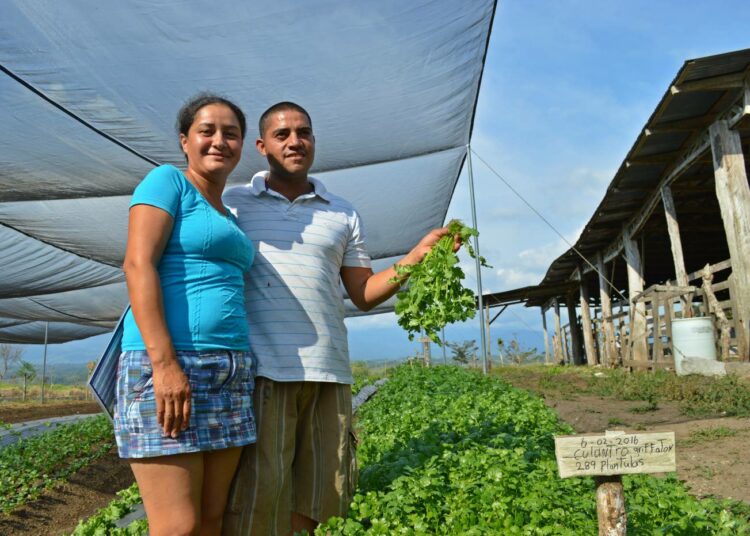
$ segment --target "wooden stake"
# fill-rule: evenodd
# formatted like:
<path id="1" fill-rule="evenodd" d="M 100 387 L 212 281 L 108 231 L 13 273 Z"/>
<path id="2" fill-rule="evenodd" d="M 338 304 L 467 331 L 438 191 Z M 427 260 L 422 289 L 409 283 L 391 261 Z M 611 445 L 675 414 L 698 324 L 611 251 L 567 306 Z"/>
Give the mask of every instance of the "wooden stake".
<path id="1" fill-rule="evenodd" d="M 622 480 L 620 475 L 615 475 L 611 476 L 600 476 L 596 477 L 597 490 L 596 495 L 598 522 L 598 532 L 599 536 L 625 536 L 627 533 L 627 516 L 625 506 L 625 498 L 623 489 Z"/>

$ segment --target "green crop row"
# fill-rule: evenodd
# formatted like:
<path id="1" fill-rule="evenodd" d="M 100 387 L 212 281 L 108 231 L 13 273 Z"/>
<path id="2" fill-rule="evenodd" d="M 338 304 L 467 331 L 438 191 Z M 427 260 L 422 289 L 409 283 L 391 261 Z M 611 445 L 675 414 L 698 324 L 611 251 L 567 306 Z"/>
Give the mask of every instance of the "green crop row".
<path id="1" fill-rule="evenodd" d="M 372 400 L 361 408 L 358 421 L 360 440 L 358 455 L 361 469 L 358 489 L 347 519 L 333 518 L 316 531 L 317 535 L 403 534 L 408 535 L 447 534 L 483 535 L 487 534 L 564 535 L 597 534 L 594 481 L 589 478 L 559 479 L 554 454 L 553 435 L 572 433 L 541 400 L 498 379 L 485 377 L 456 367 L 400 367 Z M 725 535 L 750 534 L 747 504 L 694 499 L 673 475 L 663 478 L 638 475 L 624 478 L 630 533 L 642 535 Z"/>
<path id="2" fill-rule="evenodd" d="M 39 496 L 43 490 L 54 486 L 92 461 L 106 454 L 114 445 L 114 438 L 111 423 L 103 415 L 74 423 L 57 426 L 42 434 L 22 440 L 0 449 L 0 510 L 6 512 Z"/>
<path id="3" fill-rule="evenodd" d="M 80 521 L 77 527 L 71 536 L 140 536 L 148 533 L 148 524 L 146 519 L 140 519 L 123 528 L 116 528 L 116 522 L 133 510 L 134 505 L 141 503 L 141 498 L 136 483 L 117 493 L 119 498 L 114 500 L 107 506 L 101 509 L 84 521 Z"/>

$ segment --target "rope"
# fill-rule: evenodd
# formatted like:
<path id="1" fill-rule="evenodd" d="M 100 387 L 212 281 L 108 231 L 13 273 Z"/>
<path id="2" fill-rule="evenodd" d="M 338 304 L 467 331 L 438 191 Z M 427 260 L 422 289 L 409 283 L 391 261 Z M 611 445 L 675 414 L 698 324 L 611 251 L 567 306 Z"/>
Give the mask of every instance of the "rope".
<path id="1" fill-rule="evenodd" d="M 520 200 L 533 212 L 556 234 L 604 281 L 624 301 L 630 301 L 625 296 L 611 281 L 607 276 L 597 269 L 597 267 L 584 256 L 574 245 L 570 243 L 560 231 L 538 210 L 507 180 L 499 173 L 469 145 L 469 150 L 486 166 L 488 170 L 504 183 L 511 191 Z M 647 316 L 645 310 L 641 311 L 635 304 L 632 304 L 630 310 L 642 316 L 644 321 L 647 321 Z M 673 350 L 679 351 L 683 356 L 687 355 L 680 348 L 676 346 L 672 340 L 672 344 Z M 629 345 L 632 341 L 632 326 L 631 329 Z"/>

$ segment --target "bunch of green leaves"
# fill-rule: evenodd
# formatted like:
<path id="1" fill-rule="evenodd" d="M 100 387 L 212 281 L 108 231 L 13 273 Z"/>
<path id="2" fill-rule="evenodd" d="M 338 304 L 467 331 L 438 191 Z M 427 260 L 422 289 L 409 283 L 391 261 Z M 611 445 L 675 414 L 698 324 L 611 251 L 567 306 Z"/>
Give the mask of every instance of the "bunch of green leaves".
<path id="1" fill-rule="evenodd" d="M 140 519 L 123 528 L 117 528 L 116 522 L 134 510 L 134 506 L 142 502 L 137 484 L 133 484 L 128 488 L 117 493 L 118 497 L 105 507 L 99 510 L 95 514 L 84 521 L 80 521 L 71 536 L 139 536 L 148 534 L 148 523 L 146 519 Z"/>
<path id="2" fill-rule="evenodd" d="M 597 533 L 595 485 L 591 478 L 559 479 L 554 451 L 554 435 L 572 433 L 540 399 L 493 377 L 482 376 L 458 367 L 400 367 L 371 400 L 358 410 L 360 481 L 347 518 L 332 518 L 316 530 L 316 535 L 406 534 L 410 535 L 497 534 L 576 536 Z M 750 507 L 737 503 L 694 499 L 673 475 L 662 479 L 642 475 L 624 478 L 629 512 L 629 532 L 636 534 L 712 535 L 750 534 L 747 518 Z"/>
<path id="3" fill-rule="evenodd" d="M 397 275 L 393 282 L 409 277 L 408 286 L 398 293 L 395 308 L 399 325 L 407 331 L 410 340 L 422 330 L 433 342 L 443 346 L 438 334 L 446 324 L 474 318 L 476 309 L 475 294 L 461 284 L 465 275 L 459 264 L 459 260 L 454 250 L 454 236 L 458 235 L 470 256 L 476 259 L 476 253 L 470 242 L 471 237 L 478 236 L 478 230 L 465 226 L 460 220 L 452 220 L 448 225 L 450 233 L 440 239 L 420 263 L 412 265 L 394 265 Z M 478 259 L 483 266 L 489 266 L 481 255 Z"/>
<path id="4" fill-rule="evenodd" d="M 114 445 L 114 438 L 111 424 L 105 416 L 99 416 L 74 423 L 56 426 L 49 431 L 36 436 L 21 440 L 0 450 L 0 510 L 7 513 L 14 508 L 38 497 L 44 490 L 55 486 L 80 469 L 108 452 Z"/>

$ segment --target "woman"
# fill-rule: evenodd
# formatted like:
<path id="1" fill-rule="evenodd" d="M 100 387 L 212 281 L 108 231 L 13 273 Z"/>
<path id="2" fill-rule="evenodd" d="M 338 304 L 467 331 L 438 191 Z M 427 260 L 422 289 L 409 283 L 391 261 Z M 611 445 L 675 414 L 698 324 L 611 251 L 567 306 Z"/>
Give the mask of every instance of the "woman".
<path id="1" fill-rule="evenodd" d="M 143 498 L 151 535 L 219 534 L 229 488 L 243 445 L 255 442 L 255 424 L 252 411 L 253 373 L 243 296 L 243 276 L 252 263 L 255 250 L 220 199 L 227 178 L 240 160 L 246 126 L 244 114 L 235 104 L 214 95 L 202 94 L 181 108 L 177 123 L 179 138 L 188 165 L 184 173 L 172 166 L 160 166 L 149 173 L 135 190 L 130 207 L 127 248 L 123 266 L 132 310 L 125 316 L 122 350 L 118 372 L 115 430 L 120 456 L 129 460 Z"/>

